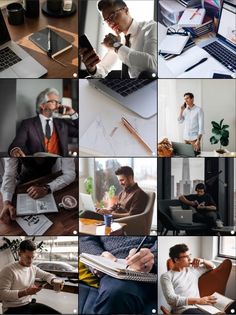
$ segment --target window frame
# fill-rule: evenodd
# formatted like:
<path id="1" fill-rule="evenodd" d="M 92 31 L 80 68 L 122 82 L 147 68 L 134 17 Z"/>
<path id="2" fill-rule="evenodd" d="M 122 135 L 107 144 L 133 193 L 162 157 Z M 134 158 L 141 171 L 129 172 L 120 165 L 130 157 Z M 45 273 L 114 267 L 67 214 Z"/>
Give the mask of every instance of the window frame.
<path id="1" fill-rule="evenodd" d="M 221 238 L 224 236 L 218 236 L 217 243 L 217 257 L 224 258 L 226 258 L 236 261 L 236 256 L 225 255 L 225 254 L 220 253 L 220 246 Z M 232 237 L 235 237 L 233 234 Z"/>

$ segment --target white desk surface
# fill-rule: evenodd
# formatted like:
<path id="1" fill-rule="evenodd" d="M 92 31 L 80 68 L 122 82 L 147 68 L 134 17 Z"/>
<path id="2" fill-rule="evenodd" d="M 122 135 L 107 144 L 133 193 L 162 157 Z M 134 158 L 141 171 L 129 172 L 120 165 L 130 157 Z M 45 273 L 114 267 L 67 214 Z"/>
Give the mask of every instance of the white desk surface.
<path id="1" fill-rule="evenodd" d="M 215 151 L 201 151 L 201 154 L 198 155 L 198 157 L 236 157 L 236 153 L 232 152 L 231 153 L 229 152 L 225 154 L 220 154 Z"/>
<path id="2" fill-rule="evenodd" d="M 153 151 L 156 152 L 157 134 L 157 115 L 156 115 L 149 119 L 143 119 L 134 113 L 130 111 L 95 89 L 89 85 L 88 80 L 82 78 L 79 82 L 79 138 L 81 139 L 82 135 L 86 132 L 89 127 L 95 120 L 98 115 L 102 118 L 102 113 L 114 111 L 114 117 L 123 116 L 127 115 L 135 119 L 141 120 L 148 130 L 149 127 L 151 135 L 152 139 L 152 143 L 155 143 L 155 147 L 152 146 Z M 123 150 L 119 152 L 119 156 L 149 156 L 149 155 L 142 145 L 127 131 L 127 139 L 121 139 L 126 145 L 124 145 Z M 105 144 L 103 152 L 98 152 L 94 150 L 88 150 L 80 146 L 79 151 L 80 156 L 107 156 Z M 126 146 L 129 141 L 135 143 L 136 151 L 131 154 L 129 148 Z M 150 123 L 156 128 L 150 129 Z"/>
<path id="3" fill-rule="evenodd" d="M 210 38 L 215 37 L 215 33 L 211 32 L 195 39 L 196 46 L 189 49 L 178 56 L 175 57 L 170 60 L 166 61 L 162 56 L 158 54 L 158 78 L 174 78 L 178 77 L 185 78 L 212 78 L 214 73 L 222 73 L 232 75 L 232 72 L 231 72 L 219 62 L 208 54 L 207 52 L 203 50 L 200 46 L 202 42 Z M 158 22 L 158 47 L 165 36 L 167 31 L 167 27 Z M 207 57 L 208 60 L 188 72 L 184 72 L 184 69 L 188 68 L 193 65 L 200 61 L 203 57 Z M 173 67 L 176 67 L 175 72 L 180 74 L 178 75 L 174 74 L 174 69 L 172 72 Z"/>

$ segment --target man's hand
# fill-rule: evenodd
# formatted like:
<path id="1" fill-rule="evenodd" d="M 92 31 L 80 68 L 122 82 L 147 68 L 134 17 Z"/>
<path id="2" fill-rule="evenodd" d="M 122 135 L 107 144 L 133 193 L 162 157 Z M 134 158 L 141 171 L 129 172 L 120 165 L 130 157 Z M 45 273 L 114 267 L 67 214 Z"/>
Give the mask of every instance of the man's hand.
<path id="1" fill-rule="evenodd" d="M 13 157 L 25 157 L 25 154 L 24 153 L 20 148 L 16 147 L 17 148 L 13 148 L 10 152 L 10 156 Z"/>
<path id="2" fill-rule="evenodd" d="M 27 190 L 28 195 L 32 198 L 35 199 L 41 198 L 47 195 L 47 190 L 42 186 L 38 186 L 34 185 L 36 186 L 30 186 Z"/>
<path id="3" fill-rule="evenodd" d="M 51 283 L 53 286 L 54 291 L 58 292 L 63 290 L 64 285 L 64 281 L 58 278 L 54 278 Z"/>
<path id="4" fill-rule="evenodd" d="M 10 201 L 5 201 L 3 204 L 3 208 L 0 216 L 0 220 L 1 220 L 6 224 L 10 224 L 11 220 L 15 220 L 16 216 L 16 209 L 15 209 Z"/>
<path id="5" fill-rule="evenodd" d="M 201 258 L 194 258 L 192 262 L 192 266 L 195 268 L 198 268 L 202 263 L 203 265 L 204 260 Z"/>
<path id="6" fill-rule="evenodd" d="M 33 295 L 42 290 L 42 286 L 38 286 L 34 285 L 32 286 L 27 288 L 25 291 L 26 296 L 29 295 Z"/>
<path id="7" fill-rule="evenodd" d="M 106 47 L 109 48 L 113 48 L 113 44 L 116 42 L 120 42 L 121 39 L 119 35 L 115 36 L 114 34 L 110 33 L 107 35 L 106 35 L 104 39 L 102 44 Z"/>
<path id="8" fill-rule="evenodd" d="M 101 255 L 101 256 L 111 260 L 115 262 L 116 260 L 117 262 L 117 258 L 109 252 L 108 251 L 104 251 Z M 104 275 L 103 272 L 99 271 L 95 269 L 93 269 L 93 274 L 97 276 L 99 278 L 100 278 Z"/>
<path id="9" fill-rule="evenodd" d="M 200 151 L 200 140 L 198 140 L 195 142 L 193 148 L 194 146 L 194 151 Z"/>
<path id="10" fill-rule="evenodd" d="M 94 74 L 96 71 L 96 64 L 98 64 L 101 60 L 99 56 L 97 54 L 93 48 L 93 50 L 89 50 L 86 48 L 80 48 L 79 51 L 80 57 L 81 55 L 81 60 L 85 65 L 89 73 Z"/>
<path id="11" fill-rule="evenodd" d="M 135 248 L 134 248 L 130 250 L 129 254 L 126 258 L 127 265 L 128 265 L 130 269 L 137 271 L 148 272 L 150 272 L 154 264 L 154 256 L 150 250 L 151 249 L 145 248 L 141 248 L 141 249 L 137 254 Z"/>
<path id="12" fill-rule="evenodd" d="M 104 208 L 102 209 L 96 209 L 96 212 L 102 215 L 108 214 L 112 214 L 112 210 L 111 210 Z"/>
<path id="13" fill-rule="evenodd" d="M 198 299 L 196 304 L 207 305 L 212 305 L 216 303 L 217 302 L 217 298 L 214 297 L 214 295 L 210 295 L 212 296 L 208 296 L 202 297 Z"/>

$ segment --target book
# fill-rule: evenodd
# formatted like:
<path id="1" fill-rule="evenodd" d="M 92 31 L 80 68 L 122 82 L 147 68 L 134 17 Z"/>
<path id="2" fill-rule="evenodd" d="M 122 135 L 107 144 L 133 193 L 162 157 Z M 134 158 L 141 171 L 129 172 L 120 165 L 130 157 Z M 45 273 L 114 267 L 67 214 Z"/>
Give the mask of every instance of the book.
<path id="1" fill-rule="evenodd" d="M 215 296 L 217 298 L 217 302 L 213 305 L 215 306 L 209 305 L 202 305 L 196 304 L 197 307 L 202 310 L 209 314 L 225 314 L 226 310 L 230 307 L 229 306 L 235 301 L 231 299 L 222 295 L 217 292 L 216 292 L 212 295 Z"/>
<path id="2" fill-rule="evenodd" d="M 189 39 L 184 48 L 182 52 L 184 52 L 192 47 L 196 45 L 194 41 L 190 38 Z M 174 54 L 169 54 L 160 52 L 160 53 L 166 61 L 167 60 L 168 60 L 175 57 L 177 56 Z"/>
<path id="3" fill-rule="evenodd" d="M 182 15 L 178 23 L 179 26 L 184 27 L 196 27 L 202 24 L 203 20 L 205 16 L 206 10 L 203 8 L 197 8 L 191 9 L 193 8 L 187 8 Z"/>
<path id="4" fill-rule="evenodd" d="M 172 34 L 168 35 L 168 33 L 166 36 L 160 44 L 159 47 L 159 53 L 163 53 L 179 55 L 183 50 L 190 37 L 189 34 L 185 36 L 184 34 L 184 36 L 177 34 Z"/>
<path id="5" fill-rule="evenodd" d="M 72 44 L 70 43 L 49 27 L 47 27 L 29 36 L 30 40 L 44 51 L 48 53 L 50 52 L 51 57 L 53 58 L 71 48 L 72 48 Z"/>
<path id="6" fill-rule="evenodd" d="M 111 260 L 101 256 L 93 255 L 85 253 L 80 254 L 80 261 L 87 265 L 104 273 L 112 277 L 119 279 L 126 280 L 130 280 L 143 282 L 156 283 L 157 281 L 157 275 L 152 273 L 140 272 L 135 271 L 130 269 L 126 269 L 127 264 L 125 259 L 117 259 L 117 261 L 111 261 Z"/>
<path id="7" fill-rule="evenodd" d="M 30 215 L 34 215 L 38 214 L 49 213 L 58 212 L 58 211 L 53 194 L 48 194 L 42 198 L 35 199 L 31 198 L 28 194 L 17 194 L 17 201 L 16 214 L 17 216 Z"/>
<path id="8" fill-rule="evenodd" d="M 29 216 L 18 217 L 17 216 L 16 221 L 20 226 L 26 233 L 28 235 L 43 235 L 49 228 L 53 223 L 44 215 L 31 215 Z"/>

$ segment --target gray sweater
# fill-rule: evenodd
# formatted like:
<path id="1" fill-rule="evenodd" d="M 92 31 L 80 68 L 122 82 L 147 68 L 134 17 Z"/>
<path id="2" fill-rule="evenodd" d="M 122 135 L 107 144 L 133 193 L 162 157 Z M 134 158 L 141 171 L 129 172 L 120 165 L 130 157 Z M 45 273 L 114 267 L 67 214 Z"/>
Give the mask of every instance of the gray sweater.
<path id="1" fill-rule="evenodd" d="M 139 237 L 133 236 L 135 237 L 119 236 L 100 236 L 102 237 L 94 236 L 84 236 L 79 238 L 79 248 L 81 253 L 87 253 L 95 255 L 101 255 L 103 251 L 107 251 L 119 258 L 125 258 L 128 256 L 129 252 L 132 248 L 137 248 L 141 241 L 142 241 L 143 237 Z M 155 259 L 155 265 L 152 272 L 155 272 L 157 264 L 157 238 L 153 236 L 148 237 L 143 245 L 143 248 L 149 248 L 154 255 Z"/>

